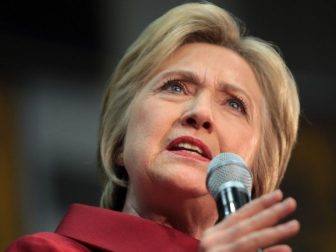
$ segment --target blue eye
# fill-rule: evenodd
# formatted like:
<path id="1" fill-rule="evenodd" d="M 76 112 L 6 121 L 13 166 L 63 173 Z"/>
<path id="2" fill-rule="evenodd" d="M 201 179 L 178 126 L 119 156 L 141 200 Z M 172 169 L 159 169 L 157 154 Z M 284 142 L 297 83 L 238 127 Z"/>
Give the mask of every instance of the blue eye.
<path id="1" fill-rule="evenodd" d="M 171 81 L 167 81 L 163 86 L 162 89 L 172 93 L 186 93 L 185 87 L 184 84 L 179 81 L 175 80 L 169 80 Z"/>
<path id="2" fill-rule="evenodd" d="M 245 114 L 246 113 L 246 109 L 245 104 L 242 99 L 236 98 L 232 98 L 228 100 L 228 105 L 233 109 L 241 112 Z"/>

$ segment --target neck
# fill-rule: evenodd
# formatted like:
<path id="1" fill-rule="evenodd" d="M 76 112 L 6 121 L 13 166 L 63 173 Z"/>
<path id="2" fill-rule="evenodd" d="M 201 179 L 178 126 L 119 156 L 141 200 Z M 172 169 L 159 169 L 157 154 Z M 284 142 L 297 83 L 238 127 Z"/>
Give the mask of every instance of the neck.
<path id="1" fill-rule="evenodd" d="M 207 227 L 213 226 L 217 218 L 217 214 L 212 210 L 216 208 L 215 204 L 207 195 L 199 198 L 183 199 L 163 205 L 144 207 L 139 207 L 139 204 L 134 204 L 135 201 L 131 200 L 127 197 L 123 211 L 132 215 L 138 216 L 175 229 L 180 231 L 194 238 L 199 239 Z"/>

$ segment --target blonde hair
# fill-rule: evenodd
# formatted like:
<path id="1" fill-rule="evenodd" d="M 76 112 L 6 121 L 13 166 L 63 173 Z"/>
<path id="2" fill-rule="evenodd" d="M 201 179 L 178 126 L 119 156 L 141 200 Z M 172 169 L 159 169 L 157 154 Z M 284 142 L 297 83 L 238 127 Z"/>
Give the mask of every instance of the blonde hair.
<path id="1" fill-rule="evenodd" d="M 243 57 L 249 64 L 254 72 L 265 99 L 264 112 L 261 143 L 253 164 L 254 186 L 253 193 L 254 197 L 273 190 L 278 187 L 284 175 L 291 152 L 297 136 L 299 109 L 299 101 L 295 81 L 279 54 L 270 44 L 259 39 L 244 35 L 237 21 L 226 11 L 210 3 L 190 3 L 175 7 L 149 25 L 138 38 L 129 48 L 115 69 L 104 96 L 101 118 L 99 156 L 99 160 L 104 180 L 104 188 L 101 200 L 101 207 L 121 210 L 124 204 L 127 190 L 128 175 L 122 163 L 120 156 L 123 150 L 123 143 L 127 129 L 129 105 L 137 93 L 151 78 L 157 67 L 178 48 L 187 43 L 202 42 L 213 44 L 229 48 Z"/>

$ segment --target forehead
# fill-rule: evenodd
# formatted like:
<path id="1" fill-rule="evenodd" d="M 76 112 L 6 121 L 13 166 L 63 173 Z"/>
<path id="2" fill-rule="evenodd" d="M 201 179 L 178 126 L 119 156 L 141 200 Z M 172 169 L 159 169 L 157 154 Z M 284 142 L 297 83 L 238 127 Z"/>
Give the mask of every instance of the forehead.
<path id="1" fill-rule="evenodd" d="M 234 83 L 250 83 L 254 86 L 259 86 L 255 77 L 255 75 L 252 69 L 245 59 L 231 49 L 221 46 L 204 43 L 192 43 L 181 46 L 177 49 L 167 58 L 160 64 L 153 75 L 154 77 L 164 72 L 178 70 L 194 72 L 200 78 L 204 80 L 214 81 L 223 79 L 232 81 Z"/>

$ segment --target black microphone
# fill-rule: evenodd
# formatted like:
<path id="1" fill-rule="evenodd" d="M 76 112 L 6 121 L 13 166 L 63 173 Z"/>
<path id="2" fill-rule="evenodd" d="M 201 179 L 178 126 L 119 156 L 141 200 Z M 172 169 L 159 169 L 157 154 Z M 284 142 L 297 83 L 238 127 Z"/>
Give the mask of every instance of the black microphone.
<path id="1" fill-rule="evenodd" d="M 207 187 L 210 193 L 216 201 L 219 216 L 218 221 L 220 221 L 231 214 L 237 211 L 238 209 L 251 200 L 252 178 L 252 174 L 240 156 L 232 153 L 221 153 L 211 161 L 208 168 L 207 183 Z"/>

